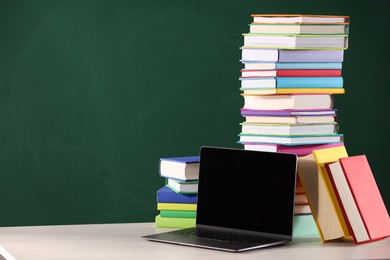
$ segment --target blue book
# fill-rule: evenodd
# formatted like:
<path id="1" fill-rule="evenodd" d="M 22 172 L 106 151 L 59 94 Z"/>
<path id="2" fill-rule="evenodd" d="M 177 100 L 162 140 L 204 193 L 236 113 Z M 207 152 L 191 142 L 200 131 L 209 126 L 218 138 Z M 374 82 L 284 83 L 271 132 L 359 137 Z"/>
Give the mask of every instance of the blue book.
<path id="1" fill-rule="evenodd" d="M 181 194 L 174 191 L 168 187 L 166 186 L 163 187 L 157 191 L 157 203 L 181 203 L 192 204 L 196 204 L 197 200 L 197 194 Z"/>
<path id="2" fill-rule="evenodd" d="M 241 82 L 241 86 L 243 89 L 258 88 L 290 88 L 288 89 L 295 88 L 343 88 L 343 77 L 261 77 L 255 77 L 253 78 L 240 78 Z"/>

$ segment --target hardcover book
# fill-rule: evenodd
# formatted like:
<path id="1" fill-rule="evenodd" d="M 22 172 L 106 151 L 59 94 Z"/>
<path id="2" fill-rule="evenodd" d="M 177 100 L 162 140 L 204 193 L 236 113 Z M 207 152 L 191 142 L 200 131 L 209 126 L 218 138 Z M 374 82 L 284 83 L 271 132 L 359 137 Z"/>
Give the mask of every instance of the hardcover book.
<path id="1" fill-rule="evenodd" d="M 344 50 L 299 50 L 273 49 L 267 49 L 255 48 L 241 47 L 242 53 L 242 61 L 253 61 L 270 62 L 274 62 L 285 63 L 286 66 L 289 63 L 337 63 L 341 64 L 344 59 Z"/>
<path id="2" fill-rule="evenodd" d="M 311 135 L 299 135 L 301 136 L 296 135 L 292 136 L 293 135 L 269 135 L 249 134 L 239 133 L 239 143 L 265 143 L 287 145 L 300 145 L 321 144 L 334 143 L 338 143 L 343 141 L 343 134 L 333 134 Z"/>
<path id="3" fill-rule="evenodd" d="M 171 178 L 181 180 L 197 180 L 199 176 L 199 160 L 200 160 L 199 156 L 189 156 L 187 157 L 181 157 L 161 158 L 159 165 L 159 172 L 161 177 Z"/>
<path id="4" fill-rule="evenodd" d="M 373 241 L 390 236 L 390 219 L 385 205 L 367 159 L 365 155 L 342 158 L 337 162 L 333 163 L 327 165 L 330 172 L 332 183 L 333 183 L 345 216 L 348 221 L 352 235 L 356 244 Z"/>
<path id="5" fill-rule="evenodd" d="M 196 218 L 184 218 L 162 217 L 161 215 L 157 215 L 155 219 L 156 227 L 161 228 L 184 228 L 195 227 L 196 223 Z"/>
<path id="6" fill-rule="evenodd" d="M 319 172 L 327 187 L 327 192 L 328 192 L 336 212 L 341 226 L 342 226 L 345 237 L 350 237 L 351 235 L 343 213 L 339 202 L 328 173 L 326 168 L 326 164 L 337 161 L 341 158 L 348 156 L 345 146 L 339 146 L 337 147 L 327 148 L 325 149 L 313 150 L 313 155 L 319 169 Z"/>
<path id="7" fill-rule="evenodd" d="M 343 88 L 343 77 L 245 77 L 241 77 L 241 87 L 245 89 L 246 88 L 291 88 L 289 89 L 296 88 Z"/>
<path id="8" fill-rule="evenodd" d="M 300 34 L 302 35 L 294 34 L 269 34 L 249 33 L 244 34 L 244 47 L 255 48 L 267 48 L 290 49 L 338 49 L 343 50 L 347 49 L 348 45 L 348 34 L 343 35 L 337 34 L 330 35 L 308 34 Z"/>
<path id="9" fill-rule="evenodd" d="M 268 62 L 252 60 L 253 61 L 248 61 L 240 60 L 244 67 L 243 69 L 252 70 L 342 70 L 342 63 L 332 62 Z"/>
<path id="10" fill-rule="evenodd" d="M 305 94 L 301 95 L 268 95 L 264 96 L 254 95 L 243 95 L 244 101 L 243 109 L 260 110 L 302 110 L 329 109 L 333 107 L 333 96 L 329 94 L 306 95 Z"/>
<path id="11" fill-rule="evenodd" d="M 311 209 L 313 217 L 317 225 L 322 242 L 326 242 L 344 238 L 347 237 L 340 223 L 337 213 L 332 203 L 332 199 L 327 190 L 327 186 L 321 175 L 313 154 L 308 155 L 299 157 L 298 164 L 298 174 L 302 184 Z"/>
<path id="12" fill-rule="evenodd" d="M 330 24 L 349 24 L 349 16 L 331 15 L 322 15 L 300 14 L 252 14 L 253 22 L 258 23 L 274 23 L 297 24 L 309 24 L 313 23 Z"/>
<path id="13" fill-rule="evenodd" d="M 157 191 L 157 203 L 183 203 L 196 204 L 197 198 L 197 194 L 181 194 L 174 191 L 165 185 L 164 187 L 163 187 Z"/>
<path id="14" fill-rule="evenodd" d="M 196 211 L 197 207 L 197 204 L 195 203 L 165 203 L 159 202 L 161 203 L 157 203 L 157 210 L 180 210 L 185 211 L 183 210 L 190 211 Z"/>
<path id="15" fill-rule="evenodd" d="M 272 152 L 291 153 L 295 154 L 299 156 L 304 156 L 312 153 L 313 150 L 321 149 L 339 146 L 343 146 L 345 144 L 342 142 L 339 142 L 335 143 L 317 144 L 311 145 L 307 145 L 291 146 L 275 144 L 271 144 L 249 143 L 244 143 L 244 149 L 248 150 L 267 151 Z"/>

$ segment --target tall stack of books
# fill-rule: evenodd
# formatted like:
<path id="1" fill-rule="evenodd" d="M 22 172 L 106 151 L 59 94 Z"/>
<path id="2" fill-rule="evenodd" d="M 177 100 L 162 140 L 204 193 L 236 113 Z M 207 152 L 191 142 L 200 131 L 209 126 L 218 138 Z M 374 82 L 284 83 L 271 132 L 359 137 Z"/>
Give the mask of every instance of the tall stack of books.
<path id="1" fill-rule="evenodd" d="M 344 50 L 348 47 L 348 34 L 349 18 L 345 16 L 291 15 L 252 15 L 253 21 L 250 25 L 249 33 L 244 34 L 244 45 L 242 49 L 242 62 L 244 67 L 241 71 L 241 88 L 244 104 L 241 113 L 245 120 L 241 123 L 242 127 L 239 139 L 246 149 L 256 150 L 294 153 L 298 155 L 307 155 L 314 149 L 343 145 L 343 135 L 338 132 L 333 94 L 344 94 L 343 79 L 341 75 Z"/>
<path id="2" fill-rule="evenodd" d="M 157 227 L 178 228 L 194 227 L 196 218 L 196 206 L 198 186 L 199 170 L 199 156 L 190 156 L 188 157 L 183 157 L 161 158 L 159 164 L 159 175 L 165 179 L 165 185 L 157 191 L 157 208 L 160 214 L 156 216 L 155 222 Z"/>
<path id="3" fill-rule="evenodd" d="M 339 131 L 339 126 L 335 116 L 337 111 L 334 107 L 334 94 L 345 94 L 341 73 L 344 56 L 344 51 L 348 46 L 349 16 L 299 15 L 268 15 L 254 14 L 252 22 L 249 27 L 249 33 L 244 33 L 244 45 L 242 49 L 241 90 L 245 105 L 241 108 L 241 114 L 245 120 L 241 124 L 241 132 L 239 136 L 239 141 L 245 149 L 252 150 L 293 153 L 299 156 L 311 154 L 312 150 L 343 146 L 343 136 Z M 296 205 L 296 223 L 307 222 L 304 226 L 315 226 L 308 203 L 304 205 Z M 303 235 L 313 233 L 313 229 L 304 231 L 296 229 L 298 233 Z M 297 192 L 301 188 L 298 181 Z M 297 193 L 297 198 L 301 198 L 301 194 Z"/>

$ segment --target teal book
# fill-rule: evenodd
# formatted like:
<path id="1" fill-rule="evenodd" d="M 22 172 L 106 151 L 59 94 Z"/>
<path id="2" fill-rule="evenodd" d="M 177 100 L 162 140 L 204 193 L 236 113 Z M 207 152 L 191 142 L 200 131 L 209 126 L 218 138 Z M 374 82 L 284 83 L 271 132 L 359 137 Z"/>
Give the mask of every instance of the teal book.
<path id="1" fill-rule="evenodd" d="M 298 237 L 315 236 L 319 236 L 318 230 L 316 224 L 312 215 L 308 215 L 295 215 L 294 217 L 293 230 L 293 237 L 297 238 Z"/>
<path id="2" fill-rule="evenodd" d="M 166 185 L 174 191 L 178 193 L 185 194 L 196 194 L 198 190 L 198 181 L 196 180 L 192 180 L 186 181 L 178 180 L 170 178 L 167 178 L 166 181 Z"/>
<path id="3" fill-rule="evenodd" d="M 241 77 L 241 87 L 245 89 L 246 88 L 333 88 L 343 88 L 343 77 L 340 76 L 336 77 Z"/>

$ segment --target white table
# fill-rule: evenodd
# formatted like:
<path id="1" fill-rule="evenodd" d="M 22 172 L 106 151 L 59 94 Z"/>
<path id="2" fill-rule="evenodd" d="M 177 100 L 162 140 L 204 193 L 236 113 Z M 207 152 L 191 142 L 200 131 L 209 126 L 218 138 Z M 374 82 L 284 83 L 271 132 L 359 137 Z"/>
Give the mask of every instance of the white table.
<path id="1" fill-rule="evenodd" d="M 145 240 L 140 236 L 165 231 L 169 229 L 156 229 L 153 223 L 133 223 L 130 224 L 69 225 L 57 226 L 0 227 L 0 246 L 4 248 L 18 260 L 43 260 L 48 259 L 52 260 L 61 259 L 67 260 L 76 259 L 110 260 L 123 259 L 144 259 L 173 260 L 177 259 L 184 260 L 221 259 L 225 260 L 234 259 L 270 259 L 275 260 L 280 259 L 319 260 L 324 259 L 328 260 L 341 259 L 390 259 L 390 238 L 357 246 L 350 242 L 336 242 L 321 244 L 319 237 L 298 238 L 286 246 L 255 250 L 242 253 L 233 253 L 154 242 Z"/>

